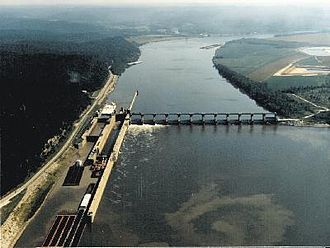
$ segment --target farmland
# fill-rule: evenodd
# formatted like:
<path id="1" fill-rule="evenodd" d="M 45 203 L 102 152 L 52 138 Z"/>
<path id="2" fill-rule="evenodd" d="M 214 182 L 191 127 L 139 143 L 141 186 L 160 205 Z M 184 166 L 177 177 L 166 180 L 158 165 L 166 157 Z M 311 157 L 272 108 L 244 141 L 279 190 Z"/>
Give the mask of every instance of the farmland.
<path id="1" fill-rule="evenodd" d="M 242 40 L 237 40 L 226 43 L 222 49 L 218 50 L 215 58 L 219 63 L 232 69 L 237 72 L 249 77 L 254 80 L 261 81 L 270 76 L 278 70 L 287 65 L 293 59 L 300 59 L 307 57 L 307 56 L 294 49 L 299 45 L 295 42 L 286 42 L 255 39 L 240 39 Z M 257 70 L 261 73 L 256 73 Z M 267 65 L 273 65 L 270 67 Z"/>
<path id="2" fill-rule="evenodd" d="M 257 101 L 254 96 L 257 95 L 256 91 L 263 91 L 263 97 L 269 99 L 264 101 L 259 100 L 259 104 L 270 110 L 274 110 L 286 116 L 290 116 L 301 117 L 306 116 L 310 113 L 317 113 L 317 109 L 306 102 L 302 102 L 297 99 L 290 97 L 289 93 L 296 93 L 313 101 L 313 103 L 323 106 L 329 106 L 330 68 L 330 56 L 327 55 L 330 44 L 330 34 L 323 33 L 319 34 L 311 34 L 287 36 L 281 36 L 269 39 L 241 39 L 228 42 L 222 47 L 216 51 L 213 61 L 220 73 L 224 73 L 231 78 L 235 77 L 245 82 L 235 82 L 236 86 L 244 85 L 244 90 L 249 96 Z M 279 103 L 280 99 L 292 107 L 285 109 L 285 105 Z M 263 101 L 267 105 L 262 105 Z M 238 78 L 236 74 L 241 75 Z"/>
<path id="3" fill-rule="evenodd" d="M 267 85 L 270 89 L 275 90 L 289 90 L 293 88 L 302 88 L 311 86 L 312 87 L 316 87 L 323 86 L 325 83 L 328 76 L 315 76 L 311 77 L 297 76 L 287 76 L 275 77 L 276 76 L 269 78 L 267 81 Z"/>
<path id="4" fill-rule="evenodd" d="M 324 85 L 330 71 L 330 57 L 324 56 L 311 56 L 301 51 L 301 47 L 307 47 L 312 45 L 304 42 L 290 41 L 284 41 L 269 39 L 242 39 L 226 43 L 222 48 L 218 50 L 214 59 L 215 63 L 218 63 L 255 81 L 266 83 L 270 89 L 276 90 L 310 86 L 319 86 Z M 310 76 L 307 78 L 304 76 Z"/>
<path id="5" fill-rule="evenodd" d="M 302 66 L 307 65 L 311 65 L 318 66 L 322 64 L 322 62 L 315 56 L 310 56 L 305 59 L 303 59 L 298 62 L 297 63 L 297 64 Z"/>
<path id="6" fill-rule="evenodd" d="M 330 67 L 330 56 L 326 57 L 318 57 L 318 61 L 320 61 L 322 65 Z"/>
<path id="7" fill-rule="evenodd" d="M 287 35 L 277 36 L 271 39 L 271 40 L 275 41 L 279 41 L 284 42 L 282 41 L 291 42 L 295 42 L 304 43 L 308 44 L 312 46 L 330 46 L 330 33 L 315 33 L 311 34 L 303 34 L 291 35 Z"/>

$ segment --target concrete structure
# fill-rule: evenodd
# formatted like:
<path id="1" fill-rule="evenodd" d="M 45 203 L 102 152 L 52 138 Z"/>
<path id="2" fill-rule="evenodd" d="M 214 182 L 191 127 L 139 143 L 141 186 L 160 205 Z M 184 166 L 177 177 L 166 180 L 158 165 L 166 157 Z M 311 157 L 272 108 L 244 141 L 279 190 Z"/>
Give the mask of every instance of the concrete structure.
<path id="1" fill-rule="evenodd" d="M 110 177 L 113 168 L 118 158 L 120 149 L 124 139 L 126 133 L 130 124 L 130 118 L 129 114 L 132 108 L 137 95 L 138 95 L 138 92 L 136 92 L 131 103 L 126 115 L 125 119 L 124 119 L 119 133 L 109 159 L 108 160 L 105 168 L 101 177 L 97 183 L 95 193 L 90 206 L 88 210 L 88 214 L 91 223 L 93 222 L 96 214 L 103 195 L 106 186 Z"/>
<path id="2" fill-rule="evenodd" d="M 111 104 L 106 104 L 103 108 L 101 112 L 101 116 L 104 115 L 111 117 L 114 113 L 116 109 L 116 104 L 112 102 Z"/>
<path id="3" fill-rule="evenodd" d="M 279 121 L 276 113 L 211 113 L 183 113 L 177 112 L 179 113 L 130 113 L 129 117 L 132 124 L 162 124 L 169 125 L 192 124 L 210 124 L 212 125 L 225 124 L 275 124 Z"/>
<path id="4" fill-rule="evenodd" d="M 103 130 L 106 124 L 104 123 L 100 123 L 95 119 L 93 119 L 93 123 L 90 129 L 89 130 L 88 135 L 86 135 L 86 141 L 89 142 L 97 142 L 98 139 L 102 133 Z"/>
<path id="5" fill-rule="evenodd" d="M 112 102 L 111 104 L 106 104 L 103 108 L 99 116 L 97 121 L 102 123 L 106 122 L 112 117 L 116 114 L 116 104 Z"/>
<path id="6" fill-rule="evenodd" d="M 110 177 L 111 173 L 116 161 L 117 161 L 120 149 L 126 133 L 129 126 L 129 119 L 125 120 L 122 126 L 119 134 L 110 157 L 108 161 L 104 171 L 98 183 L 96 192 L 93 198 L 91 205 L 89 209 L 88 214 L 90 217 L 91 222 L 93 222 L 98 208 L 102 198 L 105 188 Z"/>
<path id="7" fill-rule="evenodd" d="M 112 116 L 109 120 L 107 124 L 98 123 L 95 125 L 95 129 L 96 128 L 101 125 L 103 128 L 99 134 L 98 136 L 89 136 L 89 140 L 96 138 L 97 138 L 96 144 L 95 145 L 88 157 L 87 162 L 92 164 L 96 159 L 98 155 L 100 155 L 103 149 L 104 148 L 109 136 L 115 125 L 116 117 L 114 116 Z"/>

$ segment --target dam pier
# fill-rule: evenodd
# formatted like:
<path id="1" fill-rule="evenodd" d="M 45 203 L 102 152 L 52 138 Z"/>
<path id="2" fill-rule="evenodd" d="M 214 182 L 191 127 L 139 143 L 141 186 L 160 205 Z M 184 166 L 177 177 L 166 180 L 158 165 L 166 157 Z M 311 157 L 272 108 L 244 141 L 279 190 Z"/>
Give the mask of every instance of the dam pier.
<path id="1" fill-rule="evenodd" d="M 246 124 L 250 125 L 257 124 L 275 124 L 279 122 L 278 117 L 276 113 L 220 113 L 216 112 L 212 113 L 180 113 L 182 112 L 174 113 L 136 113 L 134 112 L 129 114 L 131 124 L 135 124 L 139 125 L 148 124 L 153 125 L 157 124 L 170 125 L 217 125 L 240 124 Z"/>

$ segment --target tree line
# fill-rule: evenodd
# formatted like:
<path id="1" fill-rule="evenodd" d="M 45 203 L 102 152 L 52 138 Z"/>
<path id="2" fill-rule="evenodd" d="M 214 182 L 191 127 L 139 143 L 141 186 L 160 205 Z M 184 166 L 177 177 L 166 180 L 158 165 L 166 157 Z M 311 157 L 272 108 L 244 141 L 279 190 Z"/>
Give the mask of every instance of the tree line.
<path id="1" fill-rule="evenodd" d="M 35 171 L 46 158 L 40 154 L 46 142 L 55 135 L 65 135 L 71 128 L 73 123 L 90 103 L 90 94 L 101 87 L 109 75 L 108 69 L 110 65 L 113 72 L 119 74 L 125 70 L 127 63 L 138 59 L 140 52 L 137 46 L 120 37 L 113 37 L 92 42 L 85 42 L 77 43 L 38 41 L 0 42 L 0 71 L 1 97 L 1 153 L 2 157 L 1 184 L 1 194 L 5 193 L 16 185 L 24 181 L 27 176 Z"/>

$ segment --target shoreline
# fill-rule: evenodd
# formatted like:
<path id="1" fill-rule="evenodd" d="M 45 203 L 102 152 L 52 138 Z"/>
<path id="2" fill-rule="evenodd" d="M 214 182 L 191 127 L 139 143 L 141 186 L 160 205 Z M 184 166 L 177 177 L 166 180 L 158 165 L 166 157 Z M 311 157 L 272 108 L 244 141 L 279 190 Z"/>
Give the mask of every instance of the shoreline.
<path id="1" fill-rule="evenodd" d="M 137 43 L 139 47 L 152 43 L 154 43 L 177 40 L 189 39 L 200 38 L 200 39 L 205 38 L 197 35 L 193 36 L 195 35 L 144 35 L 140 36 L 132 36 L 128 38 L 127 37 L 128 41 Z"/>
<path id="2" fill-rule="evenodd" d="M 286 125 L 290 126 L 305 127 L 330 128 L 330 124 L 311 120 L 304 123 L 303 116 L 299 115 L 295 116 L 290 116 L 290 109 L 281 108 L 276 104 L 286 102 L 280 100 L 286 100 L 286 96 L 283 94 L 279 94 L 274 92 L 270 92 L 274 95 L 270 94 L 269 90 L 265 90 L 265 86 L 261 85 L 246 77 L 232 70 L 221 64 L 216 62 L 215 57 L 213 59 L 213 63 L 219 74 L 229 82 L 233 86 L 241 91 L 241 93 L 247 95 L 251 99 L 255 101 L 258 105 L 271 112 L 277 112 L 281 117 L 295 118 L 297 121 L 291 121 L 292 125 L 290 125 L 290 120 Z M 276 106 L 277 109 L 270 109 L 270 103 L 272 106 Z M 278 99 L 275 97 L 281 97 L 284 99 Z M 312 116 L 316 115 L 314 112 Z M 284 126 L 284 123 L 280 124 Z M 276 99 L 278 101 L 273 101 Z"/>
<path id="3" fill-rule="evenodd" d="M 12 245 L 14 246 L 17 241 L 28 225 L 33 219 L 43 206 L 49 195 L 52 191 L 54 189 L 54 185 L 55 184 L 51 185 L 42 202 L 35 212 L 33 216 L 27 220 L 22 228 L 21 232 L 17 233 L 16 238 L 16 239 L 13 244 L 11 243 L 8 247 Z M 111 85 L 105 86 L 108 84 L 107 83 L 101 88 L 99 93 L 100 95 L 104 88 L 107 88 L 108 91 L 104 93 L 106 95 L 105 96 L 103 100 L 105 100 L 110 93 L 114 90 L 116 85 L 117 79 L 114 79 L 114 81 Z M 67 165 L 58 165 L 57 162 L 67 152 L 69 152 L 69 150 L 72 145 L 65 149 L 54 162 L 58 167 L 55 166 L 50 169 L 52 169 L 56 170 L 54 171 L 59 171 L 64 167 Z M 78 120 L 78 123 L 74 123 L 73 126 L 74 129 L 79 127 L 80 120 L 89 112 L 89 107 L 91 111 L 92 110 L 95 102 L 98 100 L 96 98 L 92 105 L 87 107 L 83 112 Z M 143 44 L 147 44 L 153 42 L 158 42 L 165 41 L 174 40 L 177 38 L 175 37 L 168 37 L 167 39 L 163 39 L 156 41 L 150 41 Z M 318 124 L 311 125 L 305 124 L 301 126 L 299 125 L 294 125 L 292 126 L 301 127 L 315 127 L 320 128 L 320 126 L 314 126 L 316 125 L 320 125 Z M 27 192 L 26 192 L 22 199 L 22 200 L 26 198 L 25 196 L 27 196 Z M 15 209 L 21 204 L 21 200 L 15 208 Z M 181 37 L 184 38 L 196 38 L 194 37 Z M 1 242 L 3 242 L 3 238 L 2 236 L 1 238 Z M 39 195 L 35 194 L 35 198 Z M 65 141 L 64 145 L 68 142 L 66 141 Z M 57 152 L 56 152 L 54 156 L 56 156 Z M 327 126 L 329 129 L 330 125 Z M 107 82 L 111 81 L 109 79 Z M 71 136 L 70 134 L 69 138 L 69 140 Z M 49 172 L 44 172 L 48 174 Z M 3 226 L 2 224 L 1 228 L 1 230 Z M 3 237 L 3 232 L 2 231 L 2 235 Z M 288 124 L 283 124 L 286 125 Z M 57 174 L 56 177 L 58 176 Z"/>
<path id="4" fill-rule="evenodd" d="M 202 38 L 204 37 L 194 36 L 179 36 L 163 35 L 165 36 L 159 35 L 146 35 L 144 36 L 137 36 L 137 38 L 153 37 L 154 39 L 147 41 L 142 42 L 144 43 L 138 43 L 140 47 L 150 43 L 175 40 L 185 39 L 198 38 Z M 301 127 L 326 128 L 330 128 L 330 124 L 313 121 L 309 123 L 304 122 L 302 118 L 299 118 L 299 123 L 280 123 L 277 125 L 288 126 Z M 244 89 L 234 85 L 232 82 L 220 73 L 219 69 L 217 68 L 217 64 L 216 64 L 213 59 L 213 64 L 216 69 L 217 69 L 219 74 L 225 78 L 228 82 L 241 91 L 241 93 L 246 95 L 251 99 L 255 101 L 259 106 L 263 107 L 259 102 L 254 99 L 244 92 Z M 135 41 L 134 39 L 135 37 L 129 41 Z"/>
<path id="5" fill-rule="evenodd" d="M 1 241 L 4 246 L 7 247 L 14 247 L 17 242 L 27 227 L 34 218 L 35 215 L 38 214 L 44 204 L 50 193 L 55 183 L 55 181 L 51 181 L 49 185 L 45 190 L 40 192 L 34 192 L 36 193 L 32 196 L 26 196 L 27 192 L 26 192 L 21 201 L 23 201 L 24 197 L 29 198 L 22 204 L 28 204 L 25 202 L 31 199 L 39 201 L 38 200 L 38 198 L 41 197 L 41 203 L 37 208 L 32 217 L 28 218 L 26 221 L 22 221 L 20 227 L 16 227 L 19 226 L 16 224 L 18 224 L 16 219 L 10 221 L 9 216 L 7 219 L 1 227 L 1 229 L 2 229 L 5 224 L 6 224 L 8 219 L 9 219 L 9 223 L 7 225 L 11 228 L 16 228 L 17 233 L 12 235 L 12 239 L 6 240 L 2 237 L 1 237 Z M 21 206 L 21 202 L 16 206 L 20 206 L 18 208 L 15 207 L 11 214 L 17 212 L 21 211 L 19 208 L 24 206 Z M 4 229 L 6 230 L 1 230 L 1 232 L 3 237 L 3 233 L 9 229 Z M 45 194 L 43 199 L 42 200 L 43 194 Z M 39 190 L 37 189 L 32 189 L 35 190 Z M 42 184 L 41 187 L 43 186 Z"/>
<path id="6" fill-rule="evenodd" d="M 62 165 L 58 163 L 74 152 L 72 142 L 79 131 L 81 125 L 85 122 L 89 115 L 97 105 L 104 103 L 109 95 L 114 89 L 118 79 L 118 75 L 110 74 L 107 80 L 103 86 L 99 91 L 97 98 L 84 110 L 79 119 L 73 123 L 73 130 L 63 145 L 58 152 L 54 154 L 52 158 L 37 171 L 34 175 L 1 199 L 1 208 L 11 202 L 11 199 L 21 192 L 26 189 L 25 194 L 15 207 L 1 226 L 0 228 L 1 238 L 1 242 L 4 247 L 14 247 L 16 243 L 28 225 L 34 218 L 41 208 L 45 203 L 45 201 L 53 189 L 57 179 L 63 168 L 67 168 L 67 165 Z M 28 211 L 32 201 L 37 201 L 34 211 Z M 53 181 L 48 179 L 53 176 Z M 48 187 L 42 188 L 49 183 Z M 37 204 L 39 200 L 40 205 Z"/>
<path id="7" fill-rule="evenodd" d="M 330 124 L 324 124 L 318 123 L 312 124 L 302 123 L 294 124 L 296 123 L 289 124 L 291 123 L 280 123 L 277 125 L 284 126 L 292 127 L 303 128 L 330 128 Z"/>
<path id="8" fill-rule="evenodd" d="M 137 43 L 139 47 L 150 43 L 155 43 L 165 41 L 167 41 L 190 38 L 193 38 L 189 36 L 185 36 L 165 35 L 143 35 L 139 36 L 131 36 L 127 38 L 128 41 Z"/>

